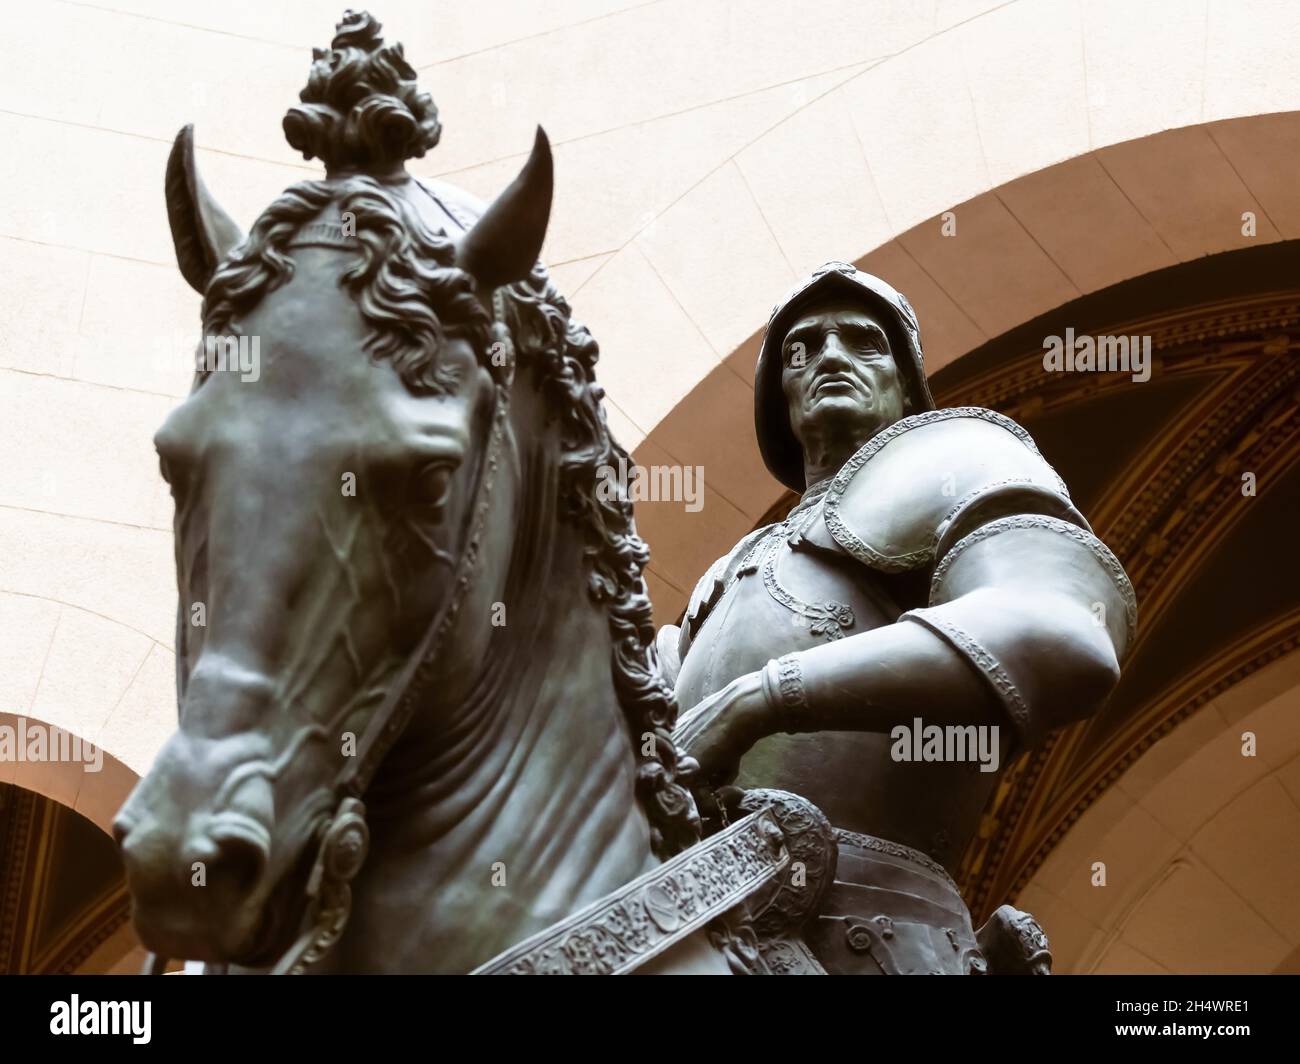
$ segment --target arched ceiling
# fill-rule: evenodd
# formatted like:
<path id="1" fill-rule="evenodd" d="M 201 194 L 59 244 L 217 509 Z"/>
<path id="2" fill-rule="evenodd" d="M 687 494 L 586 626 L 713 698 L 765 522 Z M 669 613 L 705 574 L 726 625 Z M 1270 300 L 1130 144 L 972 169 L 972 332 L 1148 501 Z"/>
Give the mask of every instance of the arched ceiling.
<path id="1" fill-rule="evenodd" d="M 763 0 L 570 0 L 541 6 L 491 0 L 457 11 L 408 0 L 389 0 L 375 9 L 441 106 L 444 141 L 415 168 L 492 196 L 512 177 L 540 121 L 556 143 L 557 196 L 546 260 L 601 343 L 610 419 L 625 445 L 644 444 L 643 460 L 703 463 L 709 492 L 701 521 L 685 527 L 642 506 L 642 525 L 654 549 L 650 582 L 662 616 L 675 617 L 693 580 L 779 497 L 755 458 L 747 412 L 754 337 L 775 297 L 796 274 L 827 257 L 858 258 L 915 297 L 934 367 L 1053 306 L 1132 273 L 1236 245 L 1240 211 L 1259 206 L 1258 242 L 1299 236 L 1291 188 L 1300 136 L 1287 110 L 1300 98 L 1300 70 L 1292 59 L 1300 9 L 1284 3 L 1003 0 L 832 0 L 795 9 Z M 0 334 L 0 472 L 0 688 L 5 705 L 93 738 L 142 772 L 172 727 L 174 588 L 169 496 L 158 474 L 150 436 L 188 387 L 199 300 L 176 274 L 160 181 L 174 131 L 193 121 L 206 181 L 244 226 L 288 184 L 320 173 L 285 145 L 279 122 L 337 15 L 307 0 L 268 6 L 122 0 L 112 5 L 25 5 L 6 24 L 23 45 L 0 72 L 7 167 L 0 165 L 0 276 L 12 298 Z M 956 205 L 959 236 L 937 247 L 927 219 Z"/>
<path id="2" fill-rule="evenodd" d="M 1055 305 L 1149 270 L 1238 244 L 1241 211 L 1264 213 L 1256 240 L 1300 236 L 1286 165 L 1273 165 L 1297 140 L 1283 129 L 1243 147 L 1219 127 L 1239 118 L 1293 110 L 1300 95 L 1300 72 L 1287 45 L 1300 31 L 1300 10 L 1293 5 L 1159 0 L 1137 5 L 1110 0 L 963 0 L 899 4 L 884 0 L 841 0 L 800 6 L 733 0 L 721 3 L 657 2 L 427 69 L 430 85 L 448 119 L 446 143 L 426 159 L 427 171 L 490 197 L 516 172 L 539 120 L 556 140 L 556 217 L 544 257 L 602 345 L 611 421 L 628 446 L 640 443 L 713 371 L 734 364 L 734 358 L 788 285 L 827 258 L 854 260 L 883 249 L 903 291 L 933 290 L 922 318 L 937 366 Z M 939 244 L 939 229 L 922 223 L 959 204 L 958 237 Z M 1093 194 L 1073 202 L 1060 183 L 1065 177 Z M 1171 131 L 1157 154 L 1141 149 L 1145 137 Z M 1077 159 L 1077 173 L 1033 180 Z M 484 116 L 471 130 L 455 123 L 462 112 Z M 743 511 L 748 500 L 717 490 Z"/>
<path id="3" fill-rule="evenodd" d="M 1186 267 L 1148 279 L 1129 295 L 1061 309 L 993 350 L 982 351 L 935 382 L 945 405 L 956 402 L 995 407 L 1024 423 L 1065 478 L 1098 533 L 1123 561 L 1137 591 L 1140 611 L 1139 635 L 1119 689 L 1101 713 L 1086 725 L 1062 732 L 1010 781 L 989 812 L 998 825 L 967 859 L 966 872 L 977 906 L 1019 888 L 1069 824 L 1160 736 L 1223 691 L 1297 645 L 1300 634 L 1300 570 L 1290 563 L 1300 493 L 1300 246 L 1207 260 L 1193 278 Z M 1050 374 L 1043 372 L 1041 337 L 1062 331 L 1067 320 L 1084 333 L 1151 336 L 1156 359 L 1150 382 L 1135 385 L 1123 374 Z M 1195 290 L 1218 290 L 1220 297 L 1198 306 L 1123 321 L 1114 316 L 1127 303 L 1187 298 Z M 1251 277 L 1264 286 L 1281 281 L 1280 291 L 1224 298 Z M 1255 477 L 1255 495 L 1243 493 L 1243 475 Z M 1213 283 L 1230 271 L 1238 275 L 1234 283 Z M 1028 348 L 1018 356 L 1007 355 L 1020 342 Z"/>
<path id="4" fill-rule="evenodd" d="M 0 974 L 64 974 L 107 971 L 130 949 L 128 924 L 130 905 L 121 863 L 112 841 L 88 820 L 57 802 L 12 784 L 0 784 Z"/>
<path id="5" fill-rule="evenodd" d="M 12 747 L 0 761 L 0 974 L 139 972 L 145 955 L 129 923 L 129 904 L 121 862 L 111 838 L 111 822 L 140 777 L 103 748 L 93 757 L 89 746 L 77 745 L 87 756 L 30 761 L 18 754 L 30 729 L 42 729 L 49 743 L 50 727 L 48 720 L 0 712 L 0 725 Z M 70 731 L 67 737 L 85 745 L 85 737 Z"/>
<path id="6" fill-rule="evenodd" d="M 1262 627 L 1211 658 L 1203 668 L 1133 717 L 1128 752 L 1112 740 L 1113 771 L 1016 896 L 1017 904 L 1035 913 L 1049 930 L 1059 971 L 1081 973 L 1300 973 L 1300 924 L 1294 911 L 1300 883 L 1300 667 L 1294 613 Z M 1093 867 L 1098 860 L 1106 863 L 1107 884 L 1093 886 Z M 1257 756 L 1243 757 L 1243 735 L 1256 740 Z"/>

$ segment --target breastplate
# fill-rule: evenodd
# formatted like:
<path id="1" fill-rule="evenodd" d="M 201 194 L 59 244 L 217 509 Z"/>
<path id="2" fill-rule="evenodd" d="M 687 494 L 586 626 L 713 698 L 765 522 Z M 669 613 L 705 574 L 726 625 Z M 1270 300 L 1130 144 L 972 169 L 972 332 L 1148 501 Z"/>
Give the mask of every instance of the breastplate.
<path id="1" fill-rule="evenodd" d="M 904 608 L 895 602 L 877 575 L 846 555 L 811 544 L 804 534 L 823 517 L 819 503 L 772 526 L 752 543 L 743 558 L 725 574 L 725 583 L 694 636 L 679 673 L 676 690 L 680 707 L 687 709 L 743 674 L 762 668 L 770 659 L 894 622 Z"/>

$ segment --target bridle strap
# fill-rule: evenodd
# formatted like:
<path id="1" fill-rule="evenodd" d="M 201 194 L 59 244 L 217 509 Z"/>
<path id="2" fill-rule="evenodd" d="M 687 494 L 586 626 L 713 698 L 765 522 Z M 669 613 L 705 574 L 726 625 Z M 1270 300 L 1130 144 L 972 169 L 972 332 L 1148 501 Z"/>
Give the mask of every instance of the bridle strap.
<path id="1" fill-rule="evenodd" d="M 369 839 L 362 796 L 379 763 L 406 726 L 422 698 L 444 642 L 472 582 L 507 430 L 509 383 L 498 386 L 487 450 L 478 478 L 468 536 L 456 567 L 452 588 L 403 673 L 399 685 L 371 719 L 358 743 L 356 754 L 342 770 L 335 786 L 341 795 L 335 812 L 324 832 L 306 891 L 312 911 L 311 924 L 272 968 L 272 974 L 301 974 L 324 957 L 343 934 L 351 909 L 350 882 L 360 870 L 368 851 Z"/>
<path id="2" fill-rule="evenodd" d="M 356 754 L 345 764 L 336 781 L 336 790 L 343 795 L 360 799 L 365 792 L 379 764 L 415 713 L 437 666 L 442 646 L 456 619 L 476 570 L 495 480 L 500 464 L 508 425 L 508 390 L 498 385 L 486 456 L 479 473 L 469 532 L 454 572 L 452 588 L 388 697 L 372 717 L 358 740 Z"/>
<path id="3" fill-rule="evenodd" d="M 506 329 L 495 330 L 504 344 L 506 356 L 494 394 L 491 425 L 483 462 L 478 471 L 468 533 L 454 570 L 452 588 L 383 704 L 370 719 L 357 744 L 356 754 L 345 764 L 336 782 L 336 792 L 359 799 L 363 796 L 380 762 L 405 728 L 418 707 L 437 666 L 442 645 L 454 623 L 477 568 L 481 544 L 491 506 L 492 494 L 509 430 L 510 393 L 515 367 L 514 350 Z M 493 291 L 493 324 L 502 323 L 504 315 L 504 296 L 500 288 Z"/>

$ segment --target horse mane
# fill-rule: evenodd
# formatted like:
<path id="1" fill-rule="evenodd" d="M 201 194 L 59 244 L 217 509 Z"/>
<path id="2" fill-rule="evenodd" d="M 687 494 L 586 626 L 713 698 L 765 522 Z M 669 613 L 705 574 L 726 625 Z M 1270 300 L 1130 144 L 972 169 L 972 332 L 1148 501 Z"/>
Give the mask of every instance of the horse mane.
<path id="1" fill-rule="evenodd" d="M 636 532 L 628 486 L 610 471 L 632 468 L 631 459 L 610 433 L 601 402 L 604 392 L 594 379 L 599 346 L 586 328 L 572 319 L 570 306 L 538 263 L 529 278 L 508 286 L 503 315 L 521 363 L 532 361 L 551 408 L 558 415 L 561 452 L 559 487 L 561 517 L 584 535 L 590 597 L 606 609 L 612 646 L 612 670 L 616 693 L 627 723 L 638 764 L 637 795 L 650 822 L 654 852 L 663 859 L 700 841 L 700 821 L 692 796 L 678 780 L 687 767 L 671 735 L 678 711 L 674 694 L 660 673 L 655 655 L 652 608 L 643 575 L 650 551 Z"/>
<path id="2" fill-rule="evenodd" d="M 510 370 L 488 355 L 500 330 L 508 330 L 519 363 L 532 363 L 559 424 L 561 459 L 558 488 L 560 517 L 583 535 L 590 597 L 606 610 L 612 646 L 612 675 L 638 765 L 636 792 L 650 823 L 653 852 L 666 858 L 700 839 L 700 821 L 692 796 L 678 780 L 688 768 L 671 737 L 678 706 L 655 661 L 652 611 L 643 576 L 649 549 L 636 533 L 627 485 L 609 472 L 632 467 L 628 454 L 610 435 L 594 373 L 599 348 L 587 329 L 572 320 L 570 307 L 539 263 L 528 278 L 507 287 L 498 301 L 502 322 L 493 322 L 469 274 L 456 266 L 456 247 L 448 237 L 431 231 L 396 191 L 369 176 L 350 176 L 334 181 L 307 181 L 290 187 L 261 214 L 246 240 L 214 273 L 203 300 L 203 332 L 210 336 L 236 331 L 235 320 L 292 277 L 294 264 L 288 250 L 305 225 L 323 221 L 336 230 L 335 217 L 351 221 L 346 246 L 361 256 L 341 277 L 370 328 L 365 348 L 373 359 L 388 359 L 413 393 L 441 394 L 448 388 L 438 357 L 447 337 L 466 338 L 499 387 L 509 387 Z M 440 127 L 432 97 L 420 91 L 400 43 L 384 44 L 379 22 L 366 12 L 347 11 L 328 49 L 315 49 L 308 83 L 282 122 L 288 141 L 307 158 L 321 158 L 329 169 L 378 172 L 423 155 L 439 141 Z"/>
<path id="3" fill-rule="evenodd" d="M 263 212 L 245 240 L 215 272 L 206 290 L 202 311 L 204 335 L 212 336 L 237 331 L 234 321 L 291 278 L 295 267 L 288 249 L 305 225 L 314 219 L 338 216 L 354 231 L 326 221 L 345 235 L 343 246 L 360 254 L 359 261 L 344 272 L 339 282 L 349 289 L 371 330 L 365 348 L 373 358 L 390 360 L 407 385 L 416 393 L 445 393 L 448 382 L 439 378 L 438 356 L 448 336 L 464 337 L 478 350 L 486 349 L 491 331 L 489 315 L 476 295 L 472 278 L 455 265 L 455 244 L 445 236 L 430 232 L 388 187 L 368 176 L 352 176 L 339 181 L 306 181 L 290 187 Z"/>
<path id="4" fill-rule="evenodd" d="M 406 160 L 421 157 L 439 142 L 441 127 L 432 97 L 420 91 L 400 43 L 384 44 L 381 23 L 366 11 L 347 10 L 328 49 L 317 48 L 299 104 L 289 109 L 282 122 L 288 142 L 308 159 L 321 158 L 328 170 L 356 174 L 333 181 L 307 181 L 290 187 L 262 213 L 246 241 L 216 270 L 204 296 L 203 325 L 206 336 L 229 333 L 232 321 L 293 275 L 293 262 L 285 250 L 306 223 L 316 220 L 343 232 L 332 241 L 361 252 L 361 261 L 342 276 L 372 330 L 366 346 L 372 357 L 389 359 L 407 384 L 418 393 L 445 391 L 446 382 L 438 380 L 438 356 L 446 335 L 464 336 L 478 351 L 487 344 L 491 320 L 476 295 L 472 278 L 455 266 L 456 246 L 446 236 L 428 231 L 401 198 L 367 174 L 398 170 Z"/>

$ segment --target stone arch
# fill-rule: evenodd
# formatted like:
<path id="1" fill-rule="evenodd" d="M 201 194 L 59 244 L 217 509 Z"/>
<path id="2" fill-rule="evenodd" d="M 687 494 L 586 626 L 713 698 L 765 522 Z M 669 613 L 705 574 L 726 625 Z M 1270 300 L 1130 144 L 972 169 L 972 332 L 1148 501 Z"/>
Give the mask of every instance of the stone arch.
<path id="1" fill-rule="evenodd" d="M 11 783 L 51 799 L 77 812 L 110 836 L 114 817 L 140 778 L 139 774 L 122 762 L 108 750 L 102 750 L 102 768 L 99 772 L 86 771 L 83 765 L 72 761 L 16 762 L 0 761 L 0 783 Z M 59 726 L 38 717 L 0 712 L 0 728 L 22 729 L 29 727 L 47 729 Z M 90 741 L 76 734 L 77 741 L 88 746 Z"/>
<path id="2" fill-rule="evenodd" d="M 105 858 L 74 867 L 70 862 L 82 860 L 90 853 L 111 853 L 111 844 L 91 846 L 96 840 L 70 820 L 87 822 L 109 837 L 113 818 L 140 777 L 105 749 L 93 752 L 85 737 L 66 732 L 71 759 L 26 760 L 16 747 L 30 748 L 24 739 L 35 730 L 42 732 L 47 753 L 59 727 L 37 716 L 0 712 L 0 729 L 15 743 L 15 756 L 0 761 L 0 784 L 11 784 L 6 817 L 17 821 L 7 834 L 7 845 L 19 848 L 0 857 L 24 886 L 10 896 L 5 918 L 23 925 L 13 929 L 47 945 L 43 948 L 31 947 L 42 971 L 71 971 L 82 973 L 138 972 L 145 956 L 129 922 L 129 904 L 119 870 L 115 878 Z M 71 907 L 63 901 L 64 919 L 48 928 L 43 939 L 36 933 L 48 924 L 37 915 L 47 908 L 40 900 L 62 876 L 75 875 L 84 898 Z M 44 839 L 40 861 L 27 852 L 35 839 Z M 90 883 L 84 882 L 91 868 L 96 869 Z M 10 928 L 0 928 L 0 937 L 6 937 Z"/>

